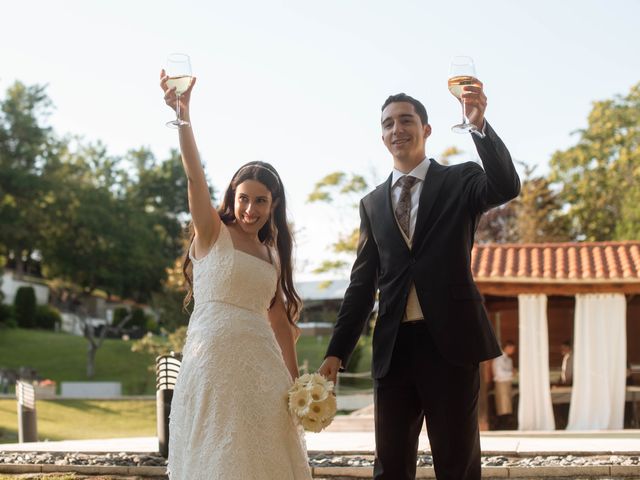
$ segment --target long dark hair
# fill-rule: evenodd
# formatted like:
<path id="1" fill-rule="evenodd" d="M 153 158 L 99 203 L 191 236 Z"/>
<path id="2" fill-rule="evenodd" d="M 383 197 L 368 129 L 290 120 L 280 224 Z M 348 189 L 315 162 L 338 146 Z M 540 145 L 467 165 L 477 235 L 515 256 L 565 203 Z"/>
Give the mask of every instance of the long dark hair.
<path id="1" fill-rule="evenodd" d="M 247 180 L 255 180 L 261 183 L 271 192 L 274 208 L 271 216 L 258 233 L 259 240 L 269 247 L 276 246 L 279 262 L 279 284 L 285 296 L 285 304 L 286 312 L 289 322 L 295 325 L 302 306 L 302 301 L 294 286 L 292 269 L 292 258 L 293 238 L 286 217 L 286 198 L 284 189 L 279 175 L 273 166 L 266 162 L 254 161 L 244 165 L 235 172 L 225 193 L 218 211 L 222 222 L 227 225 L 236 221 L 234 210 L 236 187 Z M 188 287 L 188 291 L 184 301 L 185 308 L 191 301 L 193 294 L 192 269 L 191 261 L 187 250 L 183 263 L 183 274 Z M 190 240 L 189 247 L 193 241 L 195 234 L 192 223 L 189 227 Z"/>

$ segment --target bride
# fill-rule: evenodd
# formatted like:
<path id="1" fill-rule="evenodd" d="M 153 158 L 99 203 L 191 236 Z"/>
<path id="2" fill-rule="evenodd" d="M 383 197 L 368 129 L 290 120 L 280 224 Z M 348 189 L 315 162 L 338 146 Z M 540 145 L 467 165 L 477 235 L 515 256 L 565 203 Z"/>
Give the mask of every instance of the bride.
<path id="1" fill-rule="evenodd" d="M 188 196 L 192 222 L 192 237 L 184 264 L 185 276 L 190 289 L 185 302 L 194 301 L 194 308 L 189 323 L 181 368 L 176 384 L 171 408 L 168 471 L 171 480 L 223 479 L 228 480 L 307 480 L 311 478 L 302 429 L 290 415 L 287 406 L 287 392 L 298 372 L 295 344 L 297 333 L 296 320 L 302 303 L 293 285 L 291 260 L 292 236 L 287 223 L 285 192 L 278 172 L 267 162 L 251 162 L 241 167 L 233 176 L 218 210 L 213 208 L 191 125 L 179 127 L 179 138 L 183 165 L 188 181 Z M 176 109 L 176 90 L 167 85 L 168 78 L 163 69 L 160 82 L 166 103 Z M 195 83 L 194 77 L 189 88 L 179 98 L 182 117 L 190 123 L 189 112 L 190 96 Z"/>

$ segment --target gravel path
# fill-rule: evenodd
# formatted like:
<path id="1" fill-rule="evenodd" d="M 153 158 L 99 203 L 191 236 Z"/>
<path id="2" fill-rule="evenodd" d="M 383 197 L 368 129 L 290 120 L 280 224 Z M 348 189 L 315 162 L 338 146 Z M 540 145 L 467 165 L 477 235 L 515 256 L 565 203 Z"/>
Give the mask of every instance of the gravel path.
<path id="1" fill-rule="evenodd" d="M 0 451 L 0 464 L 93 465 L 116 466 L 166 466 L 166 459 L 157 455 L 119 453 L 98 455 L 83 453 L 27 453 L 5 452 Z M 636 455 L 631 456 L 619 455 L 580 456 L 567 455 L 569 456 L 544 456 L 526 457 L 486 456 L 482 457 L 482 465 L 486 467 L 531 467 L 554 466 L 640 466 L 640 457 Z M 310 456 L 310 464 L 314 467 L 360 466 L 365 467 L 373 466 L 373 456 L 363 455 L 341 455 L 317 454 Z M 421 455 L 418 459 L 418 466 L 433 466 L 431 455 Z"/>

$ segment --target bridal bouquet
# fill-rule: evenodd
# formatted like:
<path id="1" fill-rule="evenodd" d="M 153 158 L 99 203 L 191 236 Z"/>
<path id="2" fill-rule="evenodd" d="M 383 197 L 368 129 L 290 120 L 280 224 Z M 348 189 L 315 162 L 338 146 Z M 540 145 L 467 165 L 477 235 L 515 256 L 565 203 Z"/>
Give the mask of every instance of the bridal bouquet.
<path id="1" fill-rule="evenodd" d="M 333 393 L 334 385 L 323 376 L 317 373 L 310 374 L 308 373 L 297 378 L 288 393 L 288 399 L 289 409 L 292 414 L 299 418 L 302 425 L 306 431 L 319 432 L 330 424 L 335 416 L 337 407 L 336 403 L 336 399 Z"/>

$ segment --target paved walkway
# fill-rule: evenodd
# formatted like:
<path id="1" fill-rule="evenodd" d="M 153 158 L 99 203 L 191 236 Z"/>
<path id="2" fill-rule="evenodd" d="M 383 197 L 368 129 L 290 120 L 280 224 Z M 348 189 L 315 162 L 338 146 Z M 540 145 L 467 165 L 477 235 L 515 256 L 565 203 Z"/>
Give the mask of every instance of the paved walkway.
<path id="1" fill-rule="evenodd" d="M 578 455 L 601 454 L 640 454 L 640 430 L 622 430 L 616 431 L 571 432 L 562 431 L 546 432 L 486 432 L 481 434 L 481 447 L 484 455 L 506 455 L 504 456 L 569 454 Z M 16 444 L 0 444 L 0 451 L 85 452 L 101 453 L 106 452 L 126 452 L 145 453 L 158 452 L 157 437 L 128 438 L 60 441 Z M 319 433 L 307 433 L 306 437 L 309 453 L 320 452 L 374 454 L 374 433 L 370 431 L 343 431 L 326 431 Z M 420 437 L 419 448 L 424 451 L 429 449 L 428 437 L 424 431 Z"/>

